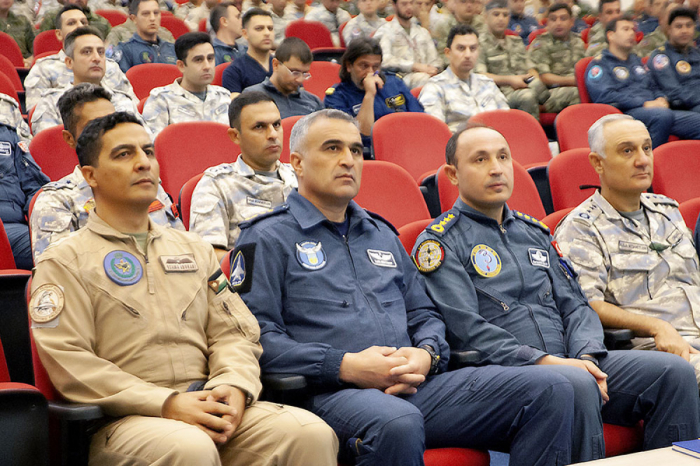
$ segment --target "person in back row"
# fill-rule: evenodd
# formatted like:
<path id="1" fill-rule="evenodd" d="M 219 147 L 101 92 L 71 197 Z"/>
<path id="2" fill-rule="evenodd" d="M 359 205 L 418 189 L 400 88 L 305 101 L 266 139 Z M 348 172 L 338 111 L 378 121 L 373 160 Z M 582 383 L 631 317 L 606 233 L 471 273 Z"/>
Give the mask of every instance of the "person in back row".
<path id="1" fill-rule="evenodd" d="M 216 57 L 216 66 L 224 63 L 228 63 L 243 56 L 247 50 L 246 46 L 239 45 L 237 42 L 242 36 L 242 30 L 241 13 L 232 2 L 222 2 L 212 9 L 210 16 L 210 21 L 214 35 L 212 43 Z"/>

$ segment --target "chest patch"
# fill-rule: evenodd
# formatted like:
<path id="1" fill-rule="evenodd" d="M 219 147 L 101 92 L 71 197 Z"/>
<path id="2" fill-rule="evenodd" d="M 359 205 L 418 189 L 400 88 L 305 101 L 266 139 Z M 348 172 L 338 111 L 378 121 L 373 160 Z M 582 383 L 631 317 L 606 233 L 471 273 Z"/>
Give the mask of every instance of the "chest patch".
<path id="1" fill-rule="evenodd" d="M 548 251 L 542 249 L 532 248 L 528 249 L 529 260 L 533 266 L 538 267 L 549 268 L 550 264 Z"/>
<path id="2" fill-rule="evenodd" d="M 479 244 L 472 249 L 471 256 L 471 262 L 478 274 L 484 277 L 489 278 L 497 276 L 500 272 L 502 267 L 500 258 L 496 251 L 489 247 L 483 244 Z"/>
<path id="3" fill-rule="evenodd" d="M 621 252 L 642 253 L 647 253 L 647 247 L 643 244 L 636 243 L 632 242 L 623 241 L 619 241 L 618 247 Z"/>
<path id="4" fill-rule="evenodd" d="M 198 267 L 193 254 L 185 254 L 181 255 L 176 255 L 160 256 L 159 260 L 166 273 L 179 273 L 194 272 L 198 270 Z"/>
<path id="5" fill-rule="evenodd" d="M 322 268 L 326 265 L 327 261 L 321 242 L 305 241 L 300 243 L 296 243 L 296 257 L 299 263 L 305 268 L 311 270 L 318 270 Z"/>
<path id="6" fill-rule="evenodd" d="M 271 201 L 263 200 L 247 196 L 246 200 L 247 204 L 255 206 L 263 207 L 269 209 L 273 206 L 272 205 Z"/>
<path id="7" fill-rule="evenodd" d="M 613 69 L 613 72 L 616 77 L 620 80 L 625 80 L 629 77 L 629 73 L 628 69 L 624 67 L 618 66 Z"/>
<path id="8" fill-rule="evenodd" d="M 9 157 L 11 154 L 11 145 L 9 142 L 3 141 L 1 142 L 0 143 L 0 156 L 5 157 Z"/>
<path id="9" fill-rule="evenodd" d="M 105 272 L 112 281 L 121 286 L 127 286 L 135 284 L 142 278 L 143 270 L 140 262 L 134 255 L 128 252 L 116 250 L 111 252 L 106 255 L 103 264 Z"/>
<path id="10" fill-rule="evenodd" d="M 244 255 L 242 251 L 238 251 L 231 265 L 231 272 L 230 283 L 232 287 L 237 287 L 243 284 L 245 280 L 246 275 L 245 264 L 245 259 Z"/>
<path id="11" fill-rule="evenodd" d="M 375 250 L 371 249 L 367 249 L 367 252 L 370 262 L 376 266 L 381 267 L 392 268 L 396 268 L 397 266 L 395 259 L 392 253 L 388 251 Z"/>
<path id="12" fill-rule="evenodd" d="M 691 65 L 686 61 L 681 61 L 677 62 L 676 67 L 677 72 L 682 75 L 686 75 L 690 73 L 691 71 Z"/>

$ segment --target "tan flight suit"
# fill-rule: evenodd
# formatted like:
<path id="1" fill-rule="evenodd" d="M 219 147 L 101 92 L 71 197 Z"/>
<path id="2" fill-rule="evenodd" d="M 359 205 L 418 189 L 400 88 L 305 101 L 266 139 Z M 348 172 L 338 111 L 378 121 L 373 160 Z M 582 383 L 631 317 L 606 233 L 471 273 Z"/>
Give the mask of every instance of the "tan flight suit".
<path id="1" fill-rule="evenodd" d="M 211 246 L 191 233 L 162 228 L 150 221 L 146 255 L 132 236 L 118 232 L 92 212 L 85 228 L 46 249 L 37 262 L 30 305 L 33 332 L 41 359 L 56 389 L 69 401 L 99 404 L 108 416 L 120 418 L 101 428 L 91 440 L 90 465 L 142 464 L 165 465 L 335 465 L 338 442 L 332 430 L 318 417 L 301 409 L 256 401 L 261 389 L 258 360 L 261 353 L 259 325 L 238 295 L 229 290 Z M 228 443 L 218 449 L 209 436 L 193 425 L 160 417 L 164 401 L 176 392 L 184 392 L 194 381 L 206 381 L 205 390 L 221 385 L 232 385 L 247 394 L 249 405 L 236 432 Z"/>

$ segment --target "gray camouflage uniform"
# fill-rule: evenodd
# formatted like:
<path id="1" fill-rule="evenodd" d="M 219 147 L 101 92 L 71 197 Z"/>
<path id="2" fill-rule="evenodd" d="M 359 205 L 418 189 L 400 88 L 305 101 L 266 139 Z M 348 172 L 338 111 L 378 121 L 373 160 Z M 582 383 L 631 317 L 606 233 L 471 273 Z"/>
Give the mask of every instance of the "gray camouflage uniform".
<path id="1" fill-rule="evenodd" d="M 32 138 L 32 136 L 28 125 L 24 120 L 21 113 L 18 102 L 9 96 L 4 94 L 0 93 L 0 123 L 2 123 L 15 128 L 18 136 L 21 140 L 28 143 Z"/>
<path id="2" fill-rule="evenodd" d="M 239 224 L 246 219 L 283 204 L 292 189 L 297 187 L 296 176 L 290 165 L 278 162 L 277 169 L 280 178 L 274 178 L 258 174 L 239 157 L 235 163 L 226 163 L 207 169 L 194 190 L 192 198 L 190 222 L 190 231 L 197 233 L 206 241 L 219 248 L 232 250 L 240 233 Z"/>
<path id="3" fill-rule="evenodd" d="M 106 46 L 115 46 L 132 38 L 136 30 L 136 25 L 131 19 L 127 19 L 127 21 L 119 25 L 112 28 L 105 41 Z M 174 36 L 172 34 L 169 30 L 161 26 L 158 30 L 157 35 L 162 40 L 173 43 L 175 42 Z"/>
<path id="4" fill-rule="evenodd" d="M 366 19 L 362 13 L 353 18 L 348 22 L 343 30 L 343 36 L 346 46 L 350 44 L 354 39 L 362 37 L 363 38 L 370 38 L 380 27 L 386 23 L 386 19 L 377 17 L 377 19 L 371 22 Z"/>

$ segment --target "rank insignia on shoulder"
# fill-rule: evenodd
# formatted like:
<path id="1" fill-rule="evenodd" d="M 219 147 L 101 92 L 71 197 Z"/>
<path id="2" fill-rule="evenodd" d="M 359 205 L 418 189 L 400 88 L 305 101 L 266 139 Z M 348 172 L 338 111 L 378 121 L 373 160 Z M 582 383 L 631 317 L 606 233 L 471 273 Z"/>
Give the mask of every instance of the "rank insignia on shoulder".
<path id="1" fill-rule="evenodd" d="M 435 219 L 427 228 L 428 230 L 441 235 L 443 234 L 454 224 L 457 217 L 453 212 L 448 212 Z"/>
<path id="2" fill-rule="evenodd" d="M 135 284 L 142 278 L 143 270 L 141 263 L 134 255 L 126 251 L 117 250 L 109 253 L 105 256 L 103 264 L 106 275 L 114 282 L 121 286 L 129 286 Z"/>
<path id="3" fill-rule="evenodd" d="M 335 88 L 334 87 L 330 87 L 326 89 L 325 94 L 329 96 L 334 94 L 335 90 Z"/>
<path id="4" fill-rule="evenodd" d="M 413 259 L 414 262 L 419 271 L 423 273 L 429 273 L 434 271 L 441 266 L 444 260 L 445 256 L 444 248 L 438 241 L 429 239 L 422 242 L 420 244 L 416 249 Z"/>
<path id="5" fill-rule="evenodd" d="M 251 243 L 236 247 L 230 255 L 230 285 L 235 292 L 242 293 L 250 291 L 252 283 L 253 272 L 256 244 Z"/>
<path id="6" fill-rule="evenodd" d="M 549 234 L 550 230 L 549 227 L 544 223 L 537 219 L 533 217 L 518 211 L 513 210 L 513 214 L 518 218 L 526 222 L 534 225 L 540 228 Z"/>
<path id="7" fill-rule="evenodd" d="M 160 200 L 156 199 L 149 205 L 149 209 L 148 210 L 149 214 L 162 209 L 164 208 L 164 206 Z"/>
<path id="8" fill-rule="evenodd" d="M 31 297 L 29 305 L 29 310 L 31 318 L 34 323 L 44 324 L 57 318 L 64 308 L 64 295 L 63 290 L 60 286 L 53 284 L 44 284 L 35 290 Z"/>
<path id="9" fill-rule="evenodd" d="M 296 243 L 296 251 L 297 249 L 296 257 L 299 263 L 305 268 L 311 270 L 318 270 L 324 267 L 327 263 L 327 259 L 321 242 L 309 241 L 304 241 L 300 243 Z"/>
<path id="10" fill-rule="evenodd" d="M 501 260 L 496 251 L 484 244 L 479 244 L 472 249 L 471 256 L 471 263 L 478 274 L 486 278 L 496 277 L 501 272 Z"/>

